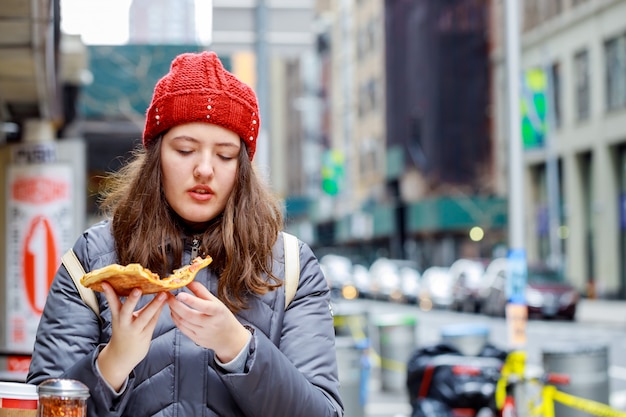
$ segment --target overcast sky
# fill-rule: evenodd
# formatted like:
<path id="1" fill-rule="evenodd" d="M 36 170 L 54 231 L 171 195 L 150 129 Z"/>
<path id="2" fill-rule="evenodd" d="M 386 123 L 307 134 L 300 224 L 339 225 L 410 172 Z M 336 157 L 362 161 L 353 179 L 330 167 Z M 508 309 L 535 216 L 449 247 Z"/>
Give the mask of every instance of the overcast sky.
<path id="1" fill-rule="evenodd" d="M 61 0 L 61 25 L 64 32 L 71 34 L 80 34 L 85 44 L 122 44 L 128 42 L 128 11 L 132 0 Z M 196 0 L 196 16 L 207 16 L 211 7 L 211 0 Z M 206 27 L 205 32 L 199 34 L 200 38 L 205 41 L 210 39 L 210 29 L 205 24 L 197 25 L 200 30 Z"/>

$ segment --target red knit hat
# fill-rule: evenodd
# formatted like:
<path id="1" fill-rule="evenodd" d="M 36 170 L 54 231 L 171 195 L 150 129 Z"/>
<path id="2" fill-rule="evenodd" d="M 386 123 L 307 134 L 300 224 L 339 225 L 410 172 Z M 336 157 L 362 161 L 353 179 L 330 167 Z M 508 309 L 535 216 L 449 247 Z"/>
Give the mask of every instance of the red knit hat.
<path id="1" fill-rule="evenodd" d="M 159 80 L 155 87 L 152 101 L 147 111 L 143 140 L 144 147 L 168 129 L 181 124 L 193 122 L 205 122 L 218 125 L 237 133 L 246 145 L 250 160 L 253 160 L 260 124 L 257 96 L 251 88 L 225 69 L 217 56 L 214 52 L 205 51 L 200 53 L 184 53 L 177 56 L 172 62 L 169 73 Z"/>

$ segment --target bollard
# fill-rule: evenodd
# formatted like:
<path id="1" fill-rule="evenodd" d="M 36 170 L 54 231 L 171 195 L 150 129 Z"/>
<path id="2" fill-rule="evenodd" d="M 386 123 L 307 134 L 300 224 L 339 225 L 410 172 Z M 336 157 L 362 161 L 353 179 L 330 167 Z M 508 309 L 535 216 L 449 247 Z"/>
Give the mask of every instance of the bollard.
<path id="1" fill-rule="evenodd" d="M 362 306 L 349 303 L 337 303 L 333 307 L 333 316 L 336 339 L 340 340 L 337 354 L 342 397 L 346 411 L 345 415 L 359 417 L 363 415 L 368 398 L 370 369 L 369 346 L 370 348 L 368 311 Z"/>
<path id="2" fill-rule="evenodd" d="M 337 336 L 335 341 L 338 369 L 338 376 L 340 384 L 339 392 L 343 402 L 345 416 L 358 417 L 364 417 L 365 413 L 365 404 L 364 381 L 367 377 L 368 369 L 364 365 L 364 360 L 366 353 L 367 346 L 362 345 L 354 341 L 352 337 L 346 336 Z"/>
<path id="3" fill-rule="evenodd" d="M 569 385 L 557 386 L 558 390 L 575 396 L 592 400 L 609 405 L 609 400 L 608 349 L 605 345 L 590 344 L 578 345 L 573 342 L 562 342 L 564 343 L 551 345 L 543 349 L 543 366 L 545 372 L 557 373 L 569 375 L 570 381 Z M 555 402 L 555 417 L 588 417 L 588 413 Z"/>
<path id="4" fill-rule="evenodd" d="M 406 391 L 407 371 L 407 363 L 413 351 L 417 345 L 417 318 L 410 315 L 387 314 L 376 317 L 376 326 L 379 338 L 381 387 L 383 391 Z"/>

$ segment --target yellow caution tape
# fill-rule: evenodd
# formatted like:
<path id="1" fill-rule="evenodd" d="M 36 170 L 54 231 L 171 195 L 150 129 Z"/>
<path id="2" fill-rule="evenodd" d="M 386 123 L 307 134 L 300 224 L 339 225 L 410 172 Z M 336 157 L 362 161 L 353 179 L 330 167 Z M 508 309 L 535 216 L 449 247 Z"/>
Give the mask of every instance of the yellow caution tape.
<path id="1" fill-rule="evenodd" d="M 363 340 L 367 338 L 363 330 L 363 325 L 360 320 L 353 316 L 334 316 L 334 325 L 337 327 L 348 327 L 349 330 L 353 339 L 359 341 Z"/>
<path id="2" fill-rule="evenodd" d="M 626 412 L 620 411 L 613 408 L 608 405 L 596 401 L 574 396 L 555 389 L 552 395 L 553 395 L 554 400 L 572 408 L 580 410 L 599 417 L 626 417 Z"/>
<path id="3" fill-rule="evenodd" d="M 534 400 L 529 401 L 530 416 L 555 417 L 554 408 L 554 401 L 558 402 L 569 407 L 574 408 L 599 417 L 626 417 L 626 412 L 617 410 L 608 405 L 596 401 L 578 397 L 558 390 L 554 385 L 546 385 L 542 387 L 540 396 L 541 400 L 538 402 Z M 501 376 L 497 382 L 495 395 L 496 405 L 498 409 L 502 409 L 506 396 L 506 388 L 510 377 L 517 377 L 519 381 L 524 380 L 524 372 L 526 355 L 524 351 L 514 351 L 508 354 L 505 362 L 501 370 Z"/>
<path id="4" fill-rule="evenodd" d="M 403 362 L 388 358 L 384 358 L 380 357 L 380 366 L 382 369 L 391 370 L 391 371 L 404 373 L 407 369 L 406 365 Z"/>

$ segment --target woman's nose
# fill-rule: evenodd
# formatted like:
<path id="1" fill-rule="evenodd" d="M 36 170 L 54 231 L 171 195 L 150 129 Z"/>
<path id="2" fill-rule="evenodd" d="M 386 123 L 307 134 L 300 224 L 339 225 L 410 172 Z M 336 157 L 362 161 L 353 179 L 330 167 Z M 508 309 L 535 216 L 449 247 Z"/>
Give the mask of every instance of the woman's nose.
<path id="1" fill-rule="evenodd" d="M 213 175 L 213 165 L 210 156 L 200 156 L 196 162 L 194 169 L 194 176 L 200 178 L 209 177 Z"/>

